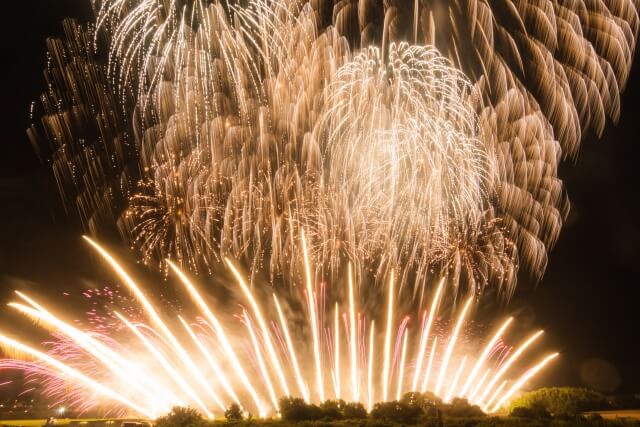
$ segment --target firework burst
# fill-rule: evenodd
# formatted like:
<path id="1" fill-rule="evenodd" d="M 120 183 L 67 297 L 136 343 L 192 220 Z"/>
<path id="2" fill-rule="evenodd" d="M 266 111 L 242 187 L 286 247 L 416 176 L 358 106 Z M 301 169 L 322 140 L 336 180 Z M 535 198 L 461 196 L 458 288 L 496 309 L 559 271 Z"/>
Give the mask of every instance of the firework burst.
<path id="1" fill-rule="evenodd" d="M 116 322 L 112 328 L 99 333 L 71 325 L 36 300 L 20 292 L 15 292 L 20 301 L 8 306 L 56 334 L 47 351 L 41 351 L 0 331 L 0 347 L 13 357 L 0 360 L 0 369 L 21 370 L 42 385 L 45 395 L 77 410 L 140 416 L 152 418 L 167 412 L 173 405 L 192 405 L 210 417 L 221 414 L 230 403 L 240 403 L 245 410 L 266 416 L 278 413 L 278 396 L 299 396 L 310 402 L 321 402 L 328 398 L 343 398 L 371 406 L 376 402 L 400 397 L 405 393 L 430 391 L 448 401 L 458 396 L 467 398 L 487 411 L 496 411 L 534 375 L 555 357 L 555 353 L 527 369 L 515 364 L 541 335 L 541 330 L 515 348 L 504 343 L 512 318 L 507 319 L 481 347 L 460 343 L 469 322 L 472 297 L 452 316 L 452 326 L 446 316 L 438 316 L 439 301 L 445 288 L 443 280 L 436 288 L 429 309 L 425 310 L 420 327 L 408 328 L 410 317 L 396 311 L 394 300 L 397 292 L 392 277 L 388 283 L 388 296 L 384 337 L 375 335 L 373 319 L 377 313 L 360 312 L 352 276 L 343 289 L 345 308 L 335 304 L 335 323 L 319 303 L 321 289 L 313 278 L 309 278 L 303 299 L 310 317 L 304 328 L 311 334 L 292 334 L 293 319 L 286 315 L 274 294 L 277 317 L 272 317 L 269 299 L 263 301 L 245 284 L 243 275 L 231 261 L 227 261 L 243 294 L 239 328 L 236 322 L 221 323 L 199 290 L 176 265 L 170 265 L 199 313 L 191 322 L 180 313 L 175 320 L 163 315 L 148 295 L 150 291 L 139 286 L 112 255 L 92 240 L 87 239 L 119 277 L 133 298 L 139 320 L 120 314 L 118 306 L 109 314 Z M 333 392 L 329 386 L 331 377 L 334 383 Z M 439 333 L 434 332 L 434 323 L 438 324 Z M 312 351 L 316 358 L 306 357 Z"/>
<path id="2" fill-rule="evenodd" d="M 167 272 L 167 257 L 188 270 L 213 272 L 227 256 L 237 259 L 251 271 L 251 282 L 259 271 L 292 284 L 304 272 L 296 259 L 301 256 L 298 231 L 304 226 L 315 268 L 335 279 L 350 261 L 361 282 L 382 285 L 394 268 L 401 288 L 411 282 L 413 298 L 423 298 L 425 283 L 447 274 L 451 286 L 478 294 L 488 283 L 510 296 L 520 267 L 539 279 L 545 269 L 547 250 L 555 243 L 568 206 L 556 171 L 562 154 L 575 155 L 581 134 L 591 127 L 601 133 L 607 116 L 618 117 L 620 91 L 627 78 L 639 19 L 633 1 L 621 0 L 609 6 L 578 1 L 572 6 L 542 2 L 510 2 L 509 13 L 496 15 L 487 1 L 437 3 L 417 0 L 409 8 L 396 2 L 252 0 L 244 7 L 234 2 L 123 0 L 95 0 L 96 21 L 86 29 L 68 21 L 66 41 L 51 40 L 50 90 L 44 94 L 42 126 L 29 130 L 35 142 L 51 159 L 62 196 L 94 234 L 114 224 L 128 241 L 139 248 L 146 263 L 159 262 Z"/>
<path id="3" fill-rule="evenodd" d="M 549 355 L 518 376 L 513 373 L 540 331 L 512 350 L 503 339 L 513 321 L 508 318 L 480 351 L 465 351 L 464 338 L 476 298 L 491 284 L 506 299 L 512 294 L 520 268 L 538 280 L 545 270 L 547 253 L 557 238 L 569 206 L 556 170 L 562 157 L 576 155 L 582 135 L 592 129 L 600 135 L 608 118 L 618 118 L 620 92 L 626 82 L 640 22 L 635 1 L 591 2 L 507 1 L 498 14 L 487 0 L 437 2 L 429 0 L 375 2 L 368 0 L 281 0 L 219 1 L 93 0 L 96 21 L 84 27 L 68 20 L 65 40 L 49 40 L 48 90 L 41 99 L 44 112 L 40 124 L 28 130 L 36 147 L 51 164 L 65 205 L 77 211 L 92 235 L 114 227 L 140 252 L 144 261 L 178 277 L 200 316 L 167 320 L 145 293 L 109 253 L 89 239 L 131 292 L 144 321 L 116 312 L 120 330 L 84 331 L 67 324 L 25 294 L 10 306 L 58 335 L 47 353 L 0 334 L 1 345 L 28 360 L 3 359 L 2 367 L 22 369 L 45 380 L 48 395 L 59 398 L 68 383 L 74 384 L 73 403 L 82 410 L 106 403 L 116 410 L 154 417 L 175 404 L 191 404 L 210 417 L 234 401 L 263 416 L 278 411 L 278 396 L 293 394 L 315 402 L 339 396 L 371 405 L 409 391 L 432 391 L 446 399 L 462 395 L 490 412 L 499 408 L 557 354 Z M 190 272 L 214 273 L 231 270 L 244 304 L 233 325 L 213 309 L 186 275 Z M 429 307 L 415 326 L 398 306 Z M 276 291 L 265 300 L 254 286 L 265 275 Z M 305 309 L 303 326 L 286 311 L 290 303 Z M 447 322 L 437 314 L 443 306 L 458 308 Z M 443 304 L 445 294 L 462 305 Z M 384 299 L 386 310 L 370 310 Z"/>

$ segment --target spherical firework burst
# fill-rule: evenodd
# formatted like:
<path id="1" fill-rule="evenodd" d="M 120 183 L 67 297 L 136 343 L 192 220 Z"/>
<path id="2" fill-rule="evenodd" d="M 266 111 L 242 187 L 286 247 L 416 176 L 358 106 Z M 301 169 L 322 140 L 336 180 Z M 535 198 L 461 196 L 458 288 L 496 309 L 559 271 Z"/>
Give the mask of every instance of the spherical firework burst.
<path id="1" fill-rule="evenodd" d="M 496 171 L 494 148 L 479 136 L 478 118 L 473 104 L 477 104 L 469 80 L 435 50 L 401 43 L 388 46 L 388 61 L 377 47 L 366 49 L 339 68 L 325 92 L 325 106 L 314 129 L 314 139 L 323 141 L 325 175 L 323 188 L 332 206 L 328 209 L 342 214 L 341 244 L 353 260 L 378 261 L 383 272 L 385 267 L 403 265 L 405 274 L 411 271 L 421 279 L 429 268 L 441 262 L 451 262 L 451 253 L 463 245 L 470 245 L 468 232 L 479 226 L 486 226 L 484 213 L 489 207 L 489 193 L 493 191 Z"/>
<path id="2" fill-rule="evenodd" d="M 622 0 L 609 2 L 508 0 L 497 2 L 482 0 L 413 0 L 318 0 L 311 2 L 317 15 L 320 28 L 335 28 L 356 49 L 373 45 L 387 47 L 390 43 L 406 40 L 418 44 L 433 45 L 475 84 L 485 104 L 479 113 L 481 131 L 486 141 L 492 140 L 496 146 L 498 179 L 491 217 L 499 221 L 509 240 L 514 243 L 518 261 L 513 267 L 521 267 L 535 279 L 539 279 L 545 271 L 548 251 L 557 239 L 569 205 L 556 172 L 561 158 L 576 158 L 582 136 L 592 131 L 601 136 L 608 118 L 617 121 L 620 110 L 620 93 L 626 84 L 633 58 L 639 26 L 638 3 L 633 0 Z M 499 279 L 491 278 L 490 268 L 476 268 L 476 276 L 480 283 Z M 507 285 L 515 284 L 515 271 L 505 270 Z M 469 248 L 476 253 L 479 244 Z"/>

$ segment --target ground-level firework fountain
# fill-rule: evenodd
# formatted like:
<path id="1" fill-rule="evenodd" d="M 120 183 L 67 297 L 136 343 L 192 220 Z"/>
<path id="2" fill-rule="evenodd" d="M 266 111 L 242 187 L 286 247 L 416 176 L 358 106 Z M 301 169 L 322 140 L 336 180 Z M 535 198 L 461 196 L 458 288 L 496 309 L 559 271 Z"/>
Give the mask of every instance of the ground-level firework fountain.
<path id="1" fill-rule="evenodd" d="M 381 313 L 363 313 L 358 305 L 357 285 L 350 268 L 345 292 L 346 307 L 325 302 L 323 285 L 314 280 L 310 258 L 304 249 L 305 280 L 303 298 L 305 328 L 293 329 L 297 321 L 285 311 L 283 301 L 275 292 L 270 300 L 261 300 L 247 284 L 243 274 L 230 259 L 225 260 L 244 298 L 236 324 L 220 320 L 229 312 L 213 306 L 176 264 L 169 264 L 199 314 L 191 322 L 180 314 L 175 320 L 162 315 L 149 296 L 150 291 L 139 286 L 111 254 L 92 239 L 85 239 L 105 259 L 134 298 L 141 321 L 134 320 L 117 309 L 111 311 L 121 326 L 110 331 L 85 330 L 64 321 L 54 312 L 24 293 L 16 291 L 18 301 L 8 305 L 54 333 L 57 338 L 47 351 L 41 351 L 0 331 L 0 346 L 11 358 L 0 360 L 0 369 L 19 369 L 46 385 L 44 393 L 53 399 L 62 399 L 80 411 L 106 408 L 117 413 L 157 417 L 176 405 L 191 405 L 210 417 L 220 416 L 231 403 L 238 403 L 248 412 L 266 416 L 278 414 L 278 397 L 293 395 L 312 403 L 334 398 L 360 402 L 370 410 L 375 402 L 398 399 L 408 391 L 430 391 L 447 401 L 462 396 L 487 411 L 497 411 L 532 377 L 559 354 L 554 353 L 538 359 L 522 370 L 520 362 L 544 332 L 534 332 L 513 347 L 504 343 L 514 318 L 507 318 L 480 347 L 466 348 L 460 344 L 475 299 L 467 299 L 450 320 L 439 316 L 446 287 L 444 279 L 435 285 L 431 300 L 423 312 L 418 313 L 419 325 L 414 331 L 408 328 L 410 316 L 397 312 L 397 286 L 392 273 L 388 278 L 383 322 L 376 323 L 373 317 Z M 278 316 L 268 316 L 273 307 Z"/>

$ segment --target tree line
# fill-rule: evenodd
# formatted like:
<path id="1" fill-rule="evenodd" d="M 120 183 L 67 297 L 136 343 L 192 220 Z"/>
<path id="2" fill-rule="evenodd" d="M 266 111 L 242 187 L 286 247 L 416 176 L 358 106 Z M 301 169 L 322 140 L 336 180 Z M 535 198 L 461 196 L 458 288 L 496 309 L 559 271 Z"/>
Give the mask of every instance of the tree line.
<path id="1" fill-rule="evenodd" d="M 233 424 L 237 427 L 248 425 L 281 427 L 294 424 L 309 427 L 373 427 L 396 426 L 453 427 L 542 426 L 603 426 L 640 427 L 640 420 L 605 420 L 597 414 L 583 416 L 583 412 L 611 409 L 616 402 L 596 392 L 578 388 L 556 387 L 541 389 L 524 394 L 512 401 L 506 413 L 496 416 L 485 414 L 478 406 L 472 405 L 465 399 L 455 398 L 446 403 L 432 393 L 406 393 L 400 400 L 376 403 L 369 412 L 361 403 L 347 402 L 343 400 L 329 400 L 317 405 L 296 397 L 286 397 L 279 400 L 279 419 L 256 419 L 250 414 L 244 412 L 238 404 L 232 404 L 225 413 L 225 420 L 212 422 L 216 424 Z M 211 422 L 204 419 L 198 411 L 192 408 L 177 407 L 165 416 L 156 420 L 155 427 L 212 427 Z M 639 404 L 636 408 L 640 408 L 640 403 L 637 399 L 633 404 Z"/>

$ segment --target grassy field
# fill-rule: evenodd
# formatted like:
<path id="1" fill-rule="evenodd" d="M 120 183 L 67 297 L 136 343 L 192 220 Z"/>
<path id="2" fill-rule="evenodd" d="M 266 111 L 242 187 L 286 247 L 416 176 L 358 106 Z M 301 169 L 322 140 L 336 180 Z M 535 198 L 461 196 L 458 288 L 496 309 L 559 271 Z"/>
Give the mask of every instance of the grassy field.
<path id="1" fill-rule="evenodd" d="M 70 425 L 82 427 L 83 425 L 96 422 L 110 424 L 118 426 L 124 421 L 140 421 L 138 420 L 104 419 L 92 418 L 80 419 L 58 418 L 54 421 L 56 426 L 70 426 Z M 637 420 L 640 420 L 640 409 L 634 410 L 624 410 L 604 411 L 588 412 L 583 415 L 588 415 L 596 413 L 600 415 L 605 419 L 609 420 L 613 420 L 621 418 Z M 16 420 L 0 420 L 0 426 L 17 427 L 41 427 L 45 425 L 47 419 L 18 419 Z M 502 414 L 501 418 L 507 418 L 506 414 Z"/>
<path id="2" fill-rule="evenodd" d="M 124 421 L 139 421 L 137 420 L 104 419 L 94 418 L 79 419 L 59 418 L 55 418 L 55 425 L 58 426 L 81 425 L 97 422 L 109 424 L 119 425 Z M 6 420 L 0 420 L 0 426 L 9 426 L 32 427 L 40 427 L 45 425 L 47 419 L 28 419 Z"/>
<path id="3" fill-rule="evenodd" d="M 37 427 L 44 425 L 46 421 L 45 419 L 34 419 L 30 420 L 0 420 L 0 425 L 13 426 Z M 65 421 L 64 419 L 60 421 Z M 59 425 L 63 425 L 62 423 Z"/>
<path id="4" fill-rule="evenodd" d="M 633 410 L 621 410 L 603 411 L 591 412 L 588 414 L 595 413 L 601 415 L 605 419 L 629 418 L 630 419 L 640 420 L 640 409 Z"/>

